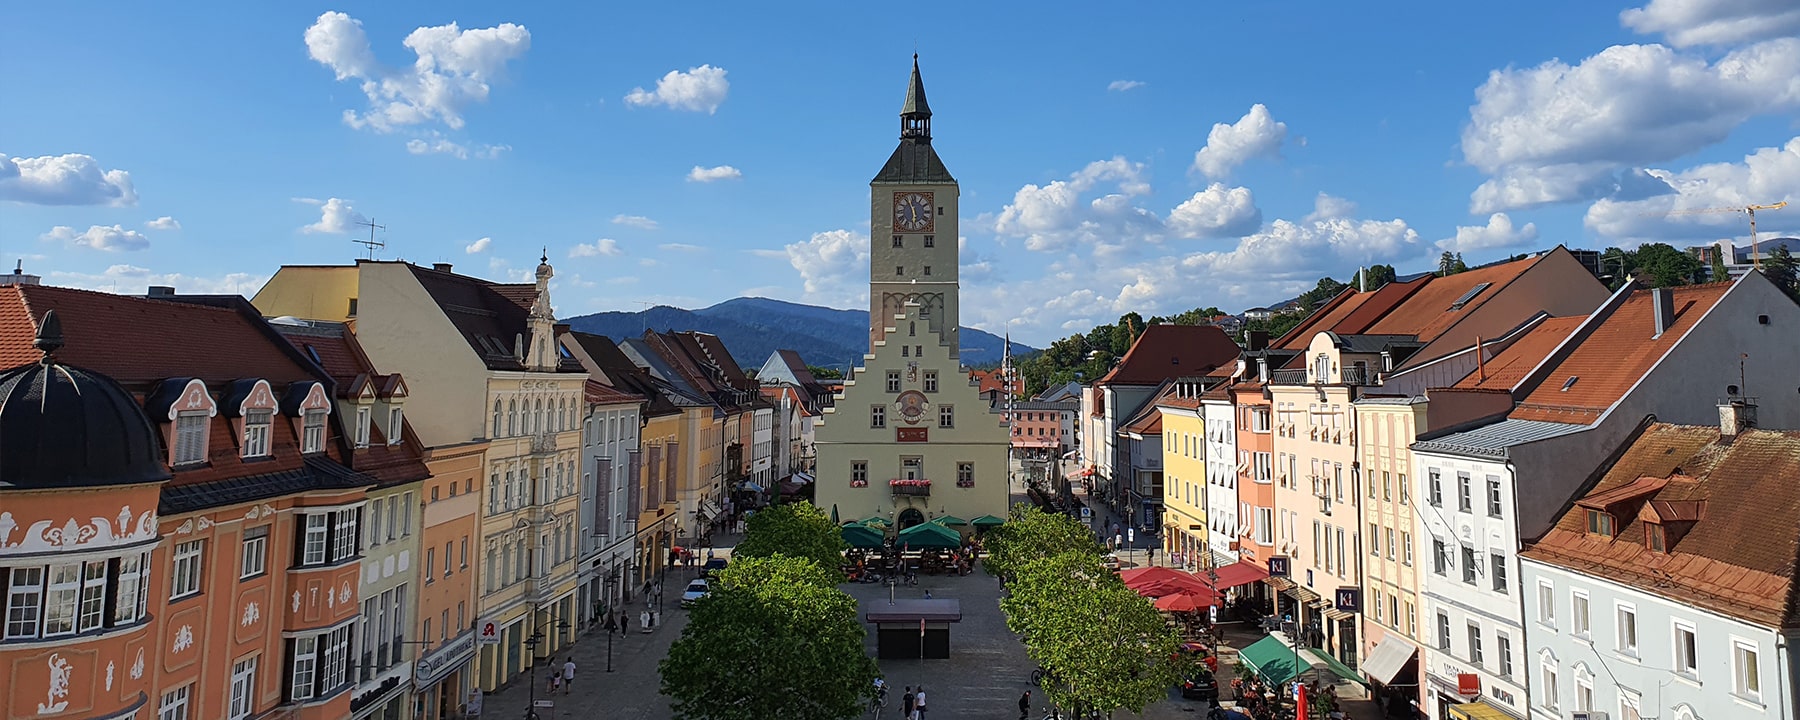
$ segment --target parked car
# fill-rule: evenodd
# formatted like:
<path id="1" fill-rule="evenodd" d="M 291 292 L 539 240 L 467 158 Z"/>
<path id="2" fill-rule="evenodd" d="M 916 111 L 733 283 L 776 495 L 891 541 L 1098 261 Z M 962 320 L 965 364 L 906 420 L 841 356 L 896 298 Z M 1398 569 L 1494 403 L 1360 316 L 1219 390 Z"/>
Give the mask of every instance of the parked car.
<path id="1" fill-rule="evenodd" d="M 682 595 L 680 603 L 682 607 L 687 607 L 710 594 L 710 590 L 709 583 L 704 579 L 695 579 L 689 583 Z"/>
<path id="2" fill-rule="evenodd" d="M 1216 702 L 1219 696 L 1219 688 L 1213 673 L 1202 670 L 1193 674 L 1182 684 L 1181 691 L 1183 699 L 1195 699 Z"/>
<path id="3" fill-rule="evenodd" d="M 1111 571 L 1118 571 L 1121 567 L 1121 562 L 1117 555 L 1113 553 L 1108 553 L 1102 556 L 1102 564 L 1105 569 Z"/>
<path id="4" fill-rule="evenodd" d="M 706 578 L 711 578 L 719 571 L 727 567 L 728 561 L 723 558 L 713 558 L 706 560 L 701 569 L 701 577 Z"/>

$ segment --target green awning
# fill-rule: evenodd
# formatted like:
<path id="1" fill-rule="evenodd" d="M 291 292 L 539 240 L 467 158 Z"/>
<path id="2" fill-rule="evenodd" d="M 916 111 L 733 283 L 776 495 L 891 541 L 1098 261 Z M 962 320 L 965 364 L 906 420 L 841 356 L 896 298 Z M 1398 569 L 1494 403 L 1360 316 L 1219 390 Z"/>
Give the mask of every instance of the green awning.
<path id="1" fill-rule="evenodd" d="M 1313 667 L 1326 669 L 1342 678 L 1366 685 L 1366 682 L 1360 673 L 1350 667 L 1329 654 L 1316 649 L 1308 649 L 1307 651 L 1313 658 L 1312 663 Z"/>
<path id="2" fill-rule="evenodd" d="M 972 520 L 971 524 L 978 528 L 994 527 L 1004 524 L 1007 520 L 991 515 L 983 515 Z"/>
<path id="3" fill-rule="evenodd" d="M 1267 682 L 1275 684 L 1285 683 L 1299 673 L 1295 650 L 1278 637 L 1268 636 L 1244 648 L 1239 651 L 1239 663 L 1249 667 Z"/>
<path id="4" fill-rule="evenodd" d="M 886 536 L 881 532 L 867 526 L 853 523 L 842 527 L 840 531 L 844 540 L 850 547 L 855 548 L 869 549 L 882 547 Z"/>
<path id="5" fill-rule="evenodd" d="M 908 528 L 900 532 L 896 541 L 900 545 L 913 549 L 936 548 L 956 548 L 961 546 L 962 542 L 960 534 L 942 525 L 928 522 Z"/>
<path id="6" fill-rule="evenodd" d="M 876 515 L 864 519 L 860 521 L 861 524 L 871 526 L 880 526 L 885 527 L 891 524 L 884 516 Z"/>
<path id="7" fill-rule="evenodd" d="M 968 525 L 968 522 L 952 515 L 943 515 L 930 520 L 932 522 L 947 526 L 957 526 Z"/>

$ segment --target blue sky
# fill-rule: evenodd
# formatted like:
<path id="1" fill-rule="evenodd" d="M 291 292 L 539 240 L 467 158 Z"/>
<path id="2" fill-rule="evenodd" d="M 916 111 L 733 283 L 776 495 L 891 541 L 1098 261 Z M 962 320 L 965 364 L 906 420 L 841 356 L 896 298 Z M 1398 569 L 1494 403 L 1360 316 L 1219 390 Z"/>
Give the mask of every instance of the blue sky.
<path id="1" fill-rule="evenodd" d="M 1746 235 L 1739 215 L 1661 215 L 1674 210 L 1800 199 L 1800 7 L 1792 0 L 1654 0 L 1644 3 L 1188 3 L 1115 10 L 1086 3 L 1039 3 L 1027 8 L 973 3 L 817 3 L 770 8 L 642 3 L 606 7 L 432 3 L 266 4 L 13 3 L 0 10 L 8 109 L 0 119 L 0 250 L 55 283 L 139 293 L 147 284 L 250 294 L 282 263 L 346 263 L 360 254 L 351 223 L 370 216 L 386 227 L 382 257 L 445 263 L 494 280 L 522 276 L 546 245 L 557 269 L 560 316 L 659 303 L 695 307 L 746 294 L 857 308 L 866 298 L 868 181 L 894 147 L 911 52 L 920 52 L 939 152 L 962 184 L 964 322 L 1039 344 L 1135 310 L 1151 315 L 1216 304 L 1232 311 L 1290 296 L 1326 274 L 1346 279 L 1360 263 L 1395 262 L 1403 271 L 1429 268 L 1445 247 L 1475 262 L 1559 244 L 1596 248 L 1655 240 L 1691 244 Z M 1762 216 L 1765 229 L 1800 228 L 1800 207 Z"/>

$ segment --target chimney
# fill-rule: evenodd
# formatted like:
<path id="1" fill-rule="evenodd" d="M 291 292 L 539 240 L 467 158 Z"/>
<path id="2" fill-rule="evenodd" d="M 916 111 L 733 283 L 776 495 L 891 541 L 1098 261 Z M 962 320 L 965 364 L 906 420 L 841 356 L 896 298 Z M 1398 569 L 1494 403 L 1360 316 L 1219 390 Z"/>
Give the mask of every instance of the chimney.
<path id="1" fill-rule="evenodd" d="M 1246 349 L 1253 352 L 1260 351 L 1267 349 L 1270 340 L 1269 333 L 1265 330 L 1253 330 L 1248 332 L 1247 338 L 1248 346 Z"/>
<path id="2" fill-rule="evenodd" d="M 174 287 L 170 286 L 153 285 L 147 288 L 147 297 L 152 298 L 160 298 L 173 297 L 176 293 Z"/>
<path id="3" fill-rule="evenodd" d="M 1738 396 L 1729 398 L 1719 405 L 1720 430 L 1722 438 L 1735 438 L 1742 430 L 1756 427 L 1756 402 L 1751 398 Z"/>
<path id="4" fill-rule="evenodd" d="M 452 272 L 453 264 L 446 262 L 437 262 L 432 264 L 432 268 L 437 271 L 448 273 Z"/>
<path id="5" fill-rule="evenodd" d="M 1672 288 L 1655 288 L 1650 291 L 1652 295 L 1655 337 L 1659 337 L 1671 327 L 1675 320 L 1675 314 L 1673 292 Z"/>

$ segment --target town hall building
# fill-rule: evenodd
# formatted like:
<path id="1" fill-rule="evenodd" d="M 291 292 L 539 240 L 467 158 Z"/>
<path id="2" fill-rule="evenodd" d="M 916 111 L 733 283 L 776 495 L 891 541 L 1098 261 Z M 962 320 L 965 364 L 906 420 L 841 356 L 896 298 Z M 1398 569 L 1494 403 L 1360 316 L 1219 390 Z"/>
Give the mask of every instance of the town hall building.
<path id="1" fill-rule="evenodd" d="M 899 530 L 947 515 L 966 520 L 988 514 L 1005 516 L 1008 499 L 1008 431 L 959 368 L 958 185 L 931 146 L 931 115 L 915 58 L 901 120 L 901 143 L 871 183 L 870 349 L 816 429 L 819 507 L 834 508 L 846 520 L 880 515 Z"/>

